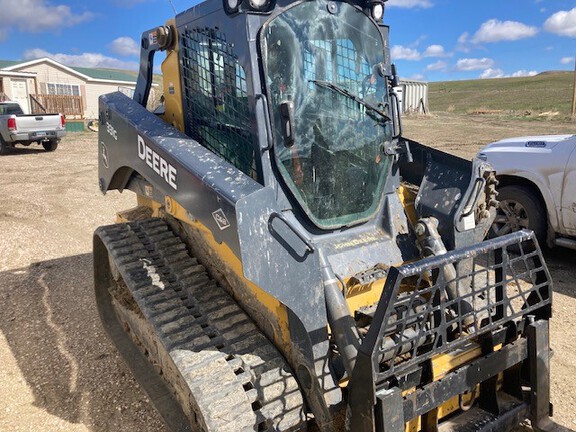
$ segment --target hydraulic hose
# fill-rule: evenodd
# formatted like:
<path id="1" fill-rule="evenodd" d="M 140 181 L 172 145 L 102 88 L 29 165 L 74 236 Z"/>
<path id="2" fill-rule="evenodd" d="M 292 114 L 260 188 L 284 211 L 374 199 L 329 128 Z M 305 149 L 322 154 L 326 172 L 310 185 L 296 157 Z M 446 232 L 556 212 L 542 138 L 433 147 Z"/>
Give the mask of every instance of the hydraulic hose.
<path id="1" fill-rule="evenodd" d="M 319 250 L 320 264 L 322 273 L 324 288 L 328 322 L 337 346 L 342 358 L 344 367 L 348 375 L 351 376 L 353 371 L 360 344 L 360 337 L 354 320 L 352 316 L 347 303 L 341 291 L 338 280 L 322 250 Z"/>

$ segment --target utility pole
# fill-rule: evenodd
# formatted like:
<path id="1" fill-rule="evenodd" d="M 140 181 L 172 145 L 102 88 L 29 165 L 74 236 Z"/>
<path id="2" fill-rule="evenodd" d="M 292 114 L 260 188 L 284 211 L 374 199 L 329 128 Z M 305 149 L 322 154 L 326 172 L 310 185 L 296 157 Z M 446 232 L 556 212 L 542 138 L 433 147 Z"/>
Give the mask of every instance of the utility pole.
<path id="1" fill-rule="evenodd" d="M 573 95 L 572 104 L 571 115 L 572 121 L 576 121 L 576 56 L 575 59 L 575 65 L 574 76 Z"/>

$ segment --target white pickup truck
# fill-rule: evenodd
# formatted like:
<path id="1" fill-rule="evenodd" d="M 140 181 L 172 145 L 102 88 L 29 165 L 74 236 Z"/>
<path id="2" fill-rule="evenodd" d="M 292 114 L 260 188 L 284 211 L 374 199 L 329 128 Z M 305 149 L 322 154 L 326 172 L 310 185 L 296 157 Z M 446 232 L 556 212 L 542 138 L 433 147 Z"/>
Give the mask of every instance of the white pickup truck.
<path id="1" fill-rule="evenodd" d="M 0 155 L 6 154 L 10 148 L 17 144 L 21 144 L 27 146 L 34 142 L 43 146 L 46 151 L 53 151 L 57 148 L 59 140 L 66 134 L 65 127 L 65 119 L 64 115 L 58 114 L 34 114 L 28 115 L 24 114 L 19 104 L 14 102 L 0 102 Z"/>
<path id="2" fill-rule="evenodd" d="M 576 249 L 576 135 L 552 135 L 511 138 L 492 143 L 483 148 L 477 157 L 488 162 L 495 168 L 499 182 L 498 186 L 500 206 L 491 234 L 497 236 L 524 228 L 533 229 L 541 244 L 556 245 Z"/>

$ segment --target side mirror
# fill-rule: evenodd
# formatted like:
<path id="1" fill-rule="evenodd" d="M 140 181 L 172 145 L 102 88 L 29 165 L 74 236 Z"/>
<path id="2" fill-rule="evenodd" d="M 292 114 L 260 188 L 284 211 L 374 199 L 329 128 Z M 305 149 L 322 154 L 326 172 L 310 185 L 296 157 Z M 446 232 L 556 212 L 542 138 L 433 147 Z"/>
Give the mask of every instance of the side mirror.
<path id="1" fill-rule="evenodd" d="M 389 90 L 389 94 L 392 101 L 392 114 L 394 131 L 395 131 L 393 138 L 396 140 L 402 137 L 402 121 L 401 117 L 403 113 L 400 99 L 396 91 L 396 90 L 400 85 L 397 69 L 395 64 L 391 64 L 390 73 L 388 77 L 390 87 Z"/>
<path id="2" fill-rule="evenodd" d="M 282 131 L 284 145 L 288 148 L 293 146 L 295 142 L 294 133 L 294 103 L 291 101 L 285 101 L 280 104 L 280 115 Z"/>

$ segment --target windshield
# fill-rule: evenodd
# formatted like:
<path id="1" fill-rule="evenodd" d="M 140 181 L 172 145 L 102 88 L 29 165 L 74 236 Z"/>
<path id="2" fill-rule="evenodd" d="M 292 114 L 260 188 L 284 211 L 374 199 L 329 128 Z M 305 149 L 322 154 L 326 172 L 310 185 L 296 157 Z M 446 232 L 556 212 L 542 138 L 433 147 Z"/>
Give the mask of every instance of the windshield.
<path id="1" fill-rule="evenodd" d="M 373 216 L 379 207 L 384 186 L 390 167 L 390 158 L 382 150 L 392 137 L 386 81 L 378 74 L 378 66 L 384 59 L 383 39 L 376 24 L 361 11 L 346 3 L 313 1 L 299 4 L 270 21 L 262 36 L 267 85 L 273 115 L 275 138 L 275 155 L 279 169 L 287 185 L 314 224 L 322 228 L 336 228 L 364 221 Z M 293 119 L 291 141 L 286 140 L 287 117 Z M 285 114 L 289 107 L 290 115 Z"/>

